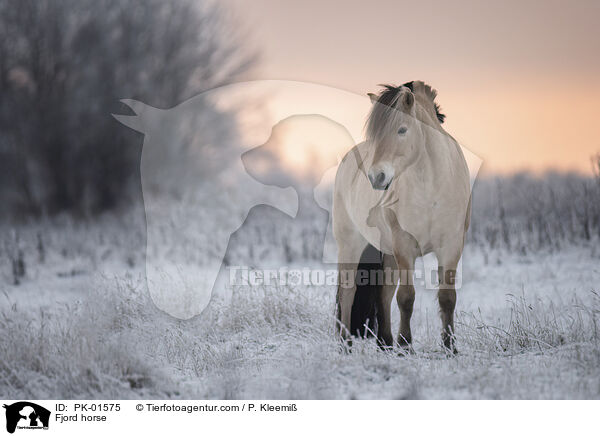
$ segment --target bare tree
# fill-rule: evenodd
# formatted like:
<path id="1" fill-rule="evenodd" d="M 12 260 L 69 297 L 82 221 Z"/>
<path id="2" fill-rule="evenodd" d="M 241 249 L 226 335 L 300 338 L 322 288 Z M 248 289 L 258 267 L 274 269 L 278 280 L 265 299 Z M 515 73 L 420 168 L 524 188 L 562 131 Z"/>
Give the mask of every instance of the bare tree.
<path id="1" fill-rule="evenodd" d="M 137 176 L 141 140 L 137 135 L 118 125 L 109 114 L 124 111 L 118 100 L 123 97 L 138 99 L 159 107 L 169 107 L 200 91 L 235 80 L 251 66 L 254 56 L 240 50 L 235 30 L 215 3 L 190 0 L 7 0 L 0 3 L 0 197 L 5 205 L 28 214 L 52 213 L 66 210 L 83 213 L 100 211 L 116 206 Z"/>

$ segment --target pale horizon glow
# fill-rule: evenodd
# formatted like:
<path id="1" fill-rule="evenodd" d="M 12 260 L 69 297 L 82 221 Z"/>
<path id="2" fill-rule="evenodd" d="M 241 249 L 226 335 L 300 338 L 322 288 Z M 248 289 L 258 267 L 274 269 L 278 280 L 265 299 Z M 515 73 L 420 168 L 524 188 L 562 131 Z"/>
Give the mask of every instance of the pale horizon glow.
<path id="1" fill-rule="evenodd" d="M 246 40 L 263 55 L 253 78 L 295 80 L 330 86 L 360 95 L 377 91 L 379 82 L 399 84 L 412 80 L 423 80 L 438 90 L 438 101 L 447 117 L 444 127 L 462 145 L 483 159 L 483 173 L 508 173 L 525 170 L 539 173 L 548 170 L 591 172 L 590 157 L 600 151 L 596 122 L 595 108 L 600 97 L 600 84 L 596 83 L 600 70 L 600 34 L 597 24 L 600 14 L 600 3 L 591 0 L 572 3 L 556 1 L 513 1 L 497 3 L 471 1 L 406 3 L 389 1 L 367 2 L 316 1 L 292 2 L 227 0 L 226 5 L 248 36 Z"/>
<path id="2" fill-rule="evenodd" d="M 243 147 L 249 149 L 262 145 L 276 136 L 280 139 L 271 143 L 271 150 L 278 149 L 282 163 L 288 169 L 294 171 L 300 175 L 312 164 L 320 160 L 340 161 L 353 145 L 365 140 L 365 122 L 372 105 L 369 97 L 327 86 L 304 82 L 279 80 L 256 80 L 219 88 L 212 96 L 213 101 L 223 110 L 235 110 L 242 130 Z M 476 178 L 481 166 L 481 158 L 458 141 L 461 146 L 471 173 L 472 178 Z M 290 124 L 284 121 L 298 115 L 319 115 L 325 118 L 322 123 L 299 122 Z M 347 140 L 336 139 L 337 125 L 347 131 Z M 293 129 L 278 129 L 282 122 Z M 320 156 L 314 156 L 320 149 Z"/>

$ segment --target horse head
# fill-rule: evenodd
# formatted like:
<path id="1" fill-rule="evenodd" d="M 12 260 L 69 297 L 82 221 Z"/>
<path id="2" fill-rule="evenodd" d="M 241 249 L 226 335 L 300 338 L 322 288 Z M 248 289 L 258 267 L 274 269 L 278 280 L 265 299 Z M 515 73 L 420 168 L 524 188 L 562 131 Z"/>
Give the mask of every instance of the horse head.
<path id="1" fill-rule="evenodd" d="M 368 171 L 368 177 L 373 188 L 377 190 L 387 190 L 396 175 L 416 161 L 423 147 L 425 140 L 424 130 L 420 119 L 426 111 L 422 110 L 419 106 L 428 102 L 418 99 L 413 90 L 413 81 L 398 87 L 387 85 L 379 95 L 369 94 L 373 105 L 367 123 L 367 138 L 373 145 L 373 157 L 371 165 Z M 431 99 L 432 108 L 434 103 Z"/>

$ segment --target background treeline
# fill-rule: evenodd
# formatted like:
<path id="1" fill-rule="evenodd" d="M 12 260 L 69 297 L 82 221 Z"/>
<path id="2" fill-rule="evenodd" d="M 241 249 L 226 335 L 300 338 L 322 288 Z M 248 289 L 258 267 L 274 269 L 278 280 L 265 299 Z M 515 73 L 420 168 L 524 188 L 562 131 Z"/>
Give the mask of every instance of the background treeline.
<path id="1" fill-rule="evenodd" d="M 471 225 L 468 237 L 469 242 L 493 248 L 503 248 L 524 253 L 540 248 L 559 249 L 564 245 L 586 241 L 597 240 L 600 236 L 600 154 L 592 159 L 594 173 L 591 177 L 579 174 L 550 172 L 537 176 L 526 173 L 521 173 L 509 176 L 485 177 L 479 178 L 475 183 L 473 191 L 473 205 Z"/>
<path id="2" fill-rule="evenodd" d="M 520 173 L 500 176 L 481 176 L 474 182 L 471 223 L 467 238 L 467 247 L 480 249 L 485 253 L 492 251 L 499 253 L 505 252 L 525 255 L 541 251 L 556 251 L 569 246 L 589 245 L 594 248 L 600 237 L 600 156 L 595 156 L 594 161 L 594 173 L 590 175 L 571 173 L 548 172 L 543 174 Z M 287 264 L 298 262 L 322 260 L 325 225 L 322 210 L 315 204 L 307 210 L 306 204 L 302 219 L 290 220 L 281 217 L 282 213 L 270 211 L 262 220 L 249 220 L 245 225 L 244 231 L 232 236 L 228 260 L 232 264 L 247 264 L 250 258 L 257 265 L 263 262 L 282 260 Z"/>
<path id="3" fill-rule="evenodd" d="M 95 215 L 141 197 L 139 168 L 142 140 L 141 135 L 125 128 L 112 118 L 111 113 L 131 113 L 118 100 L 129 97 L 160 108 L 171 107 L 204 90 L 239 79 L 251 69 L 256 54 L 240 49 L 240 34 L 215 3 L 196 0 L 21 0 L 0 2 L 0 218 L 48 217 L 64 211 L 75 217 Z M 510 176 L 480 177 L 474 185 L 472 221 L 468 243 L 522 252 L 542 248 L 559 248 L 565 244 L 594 240 L 600 236 L 600 157 L 593 158 L 594 175 L 549 173 L 539 176 L 522 173 Z M 264 241 L 265 250 L 291 261 L 299 257 L 318 258 L 322 251 L 306 241 L 320 240 L 323 231 L 308 219 L 304 227 L 283 234 L 282 254 L 270 251 L 279 233 L 256 230 L 255 252 Z M 233 115 L 213 114 L 211 128 L 221 122 L 229 132 L 234 126 Z"/>
<path id="4" fill-rule="evenodd" d="M 140 135 L 122 126 L 111 117 L 111 113 L 129 113 L 119 100 L 123 98 L 137 99 L 156 107 L 170 107 L 199 92 L 234 80 L 247 71 L 253 62 L 254 56 L 238 49 L 237 37 L 226 17 L 216 3 L 194 0 L 5 0 L 0 3 L 0 203 L 0 217 L 50 216 L 60 212 L 88 216 L 113 208 L 139 195 L 139 163 L 142 141 Z"/>

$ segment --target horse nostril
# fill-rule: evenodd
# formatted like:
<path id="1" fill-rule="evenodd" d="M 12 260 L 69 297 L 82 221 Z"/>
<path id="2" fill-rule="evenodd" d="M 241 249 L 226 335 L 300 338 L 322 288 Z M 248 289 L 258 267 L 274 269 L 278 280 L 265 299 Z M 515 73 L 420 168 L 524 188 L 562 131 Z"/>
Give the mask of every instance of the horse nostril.
<path id="1" fill-rule="evenodd" d="M 373 189 L 379 190 L 384 189 L 384 186 L 388 177 L 385 171 L 381 170 L 371 170 L 368 175 L 369 180 Z"/>

